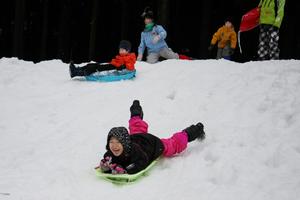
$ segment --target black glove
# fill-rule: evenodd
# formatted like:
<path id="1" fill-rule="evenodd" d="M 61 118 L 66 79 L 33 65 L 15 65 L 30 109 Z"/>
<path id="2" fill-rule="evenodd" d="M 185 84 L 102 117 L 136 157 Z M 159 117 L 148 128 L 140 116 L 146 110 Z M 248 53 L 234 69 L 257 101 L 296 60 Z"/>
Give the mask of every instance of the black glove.
<path id="1" fill-rule="evenodd" d="M 126 67 L 125 65 L 122 65 L 116 69 L 119 71 L 120 71 L 127 68 Z"/>
<path id="2" fill-rule="evenodd" d="M 209 51 L 212 51 L 214 47 L 215 46 L 211 44 L 208 48 Z"/>

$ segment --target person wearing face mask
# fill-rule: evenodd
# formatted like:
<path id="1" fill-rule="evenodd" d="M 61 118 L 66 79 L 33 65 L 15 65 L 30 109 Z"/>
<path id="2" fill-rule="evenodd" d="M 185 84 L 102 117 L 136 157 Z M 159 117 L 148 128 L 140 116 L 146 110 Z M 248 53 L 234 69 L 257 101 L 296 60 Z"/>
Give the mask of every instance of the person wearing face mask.
<path id="1" fill-rule="evenodd" d="M 158 62 L 160 57 L 167 59 L 179 59 L 179 55 L 178 54 L 173 52 L 168 46 L 165 40 L 167 36 L 167 32 L 166 31 L 161 25 L 157 25 L 154 21 L 153 11 L 151 11 L 149 7 L 146 7 L 142 15 L 141 15 L 144 20 L 145 26 L 145 27 L 141 34 L 141 39 L 140 44 L 138 48 L 138 55 L 137 59 L 138 61 L 142 61 L 144 52 L 147 48 L 147 57 L 146 61 L 149 63 L 154 63 Z"/>

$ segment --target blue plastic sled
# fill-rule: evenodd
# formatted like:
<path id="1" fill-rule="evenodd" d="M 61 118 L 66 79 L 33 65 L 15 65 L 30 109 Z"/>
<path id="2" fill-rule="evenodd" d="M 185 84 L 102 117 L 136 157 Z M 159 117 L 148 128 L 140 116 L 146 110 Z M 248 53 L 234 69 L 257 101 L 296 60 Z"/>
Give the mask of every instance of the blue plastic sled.
<path id="1" fill-rule="evenodd" d="M 130 71 L 125 69 L 123 70 L 113 70 L 101 72 L 97 72 L 85 77 L 87 81 L 93 81 L 106 82 L 110 82 L 124 80 L 132 79 L 134 78 L 136 74 L 136 70 Z"/>

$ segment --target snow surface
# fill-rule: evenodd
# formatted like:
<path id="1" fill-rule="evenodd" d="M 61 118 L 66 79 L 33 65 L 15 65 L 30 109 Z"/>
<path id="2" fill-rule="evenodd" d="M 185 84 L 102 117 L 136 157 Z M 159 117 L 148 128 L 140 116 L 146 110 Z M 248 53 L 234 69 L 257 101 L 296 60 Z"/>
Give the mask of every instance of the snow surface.
<path id="1" fill-rule="evenodd" d="M 133 80 L 109 83 L 88 82 L 81 79 L 70 80 L 68 72 L 68 65 L 58 60 L 45 61 L 36 64 L 12 58 L 1 58 L 0 66 L 0 199 L 25 200 L 88 200 L 111 199 L 134 200 L 170 200 L 196 199 L 225 200 L 300 200 L 300 61 L 290 60 L 238 63 L 222 60 L 197 60 L 193 61 L 171 60 L 152 65 L 142 62 L 136 62 L 137 78 Z M 96 177 L 93 168 L 98 164 L 105 149 L 107 133 L 113 126 L 128 126 L 129 107 L 134 99 L 140 100 L 144 110 L 144 118 L 150 125 L 149 132 L 161 137 L 168 137 L 173 133 L 199 121 L 204 122 L 207 140 L 190 143 L 188 149 L 180 155 L 160 161 L 151 171 L 149 175 L 130 185 L 117 186 Z"/>

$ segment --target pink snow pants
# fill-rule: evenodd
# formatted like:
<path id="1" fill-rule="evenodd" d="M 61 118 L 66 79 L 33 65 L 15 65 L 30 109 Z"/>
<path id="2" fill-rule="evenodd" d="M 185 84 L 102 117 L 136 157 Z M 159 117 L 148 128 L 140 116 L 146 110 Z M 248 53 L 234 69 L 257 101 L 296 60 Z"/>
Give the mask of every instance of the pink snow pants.
<path id="1" fill-rule="evenodd" d="M 181 131 L 174 134 L 170 138 L 162 139 L 161 140 L 164 146 L 164 149 L 163 156 L 168 157 L 170 157 L 181 152 L 186 149 L 188 141 L 188 137 L 186 132 L 185 131 Z M 146 134 L 148 133 L 148 124 L 138 116 L 134 116 L 136 117 L 132 117 L 129 121 L 129 134 L 143 133 Z"/>

